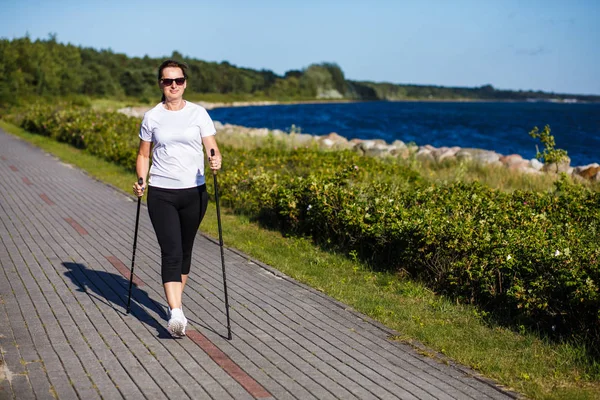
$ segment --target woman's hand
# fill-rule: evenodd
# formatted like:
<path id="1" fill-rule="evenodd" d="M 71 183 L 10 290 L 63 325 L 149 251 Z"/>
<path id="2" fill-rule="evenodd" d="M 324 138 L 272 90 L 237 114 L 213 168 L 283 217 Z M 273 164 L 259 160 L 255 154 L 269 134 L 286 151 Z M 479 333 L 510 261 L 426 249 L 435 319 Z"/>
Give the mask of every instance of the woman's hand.
<path id="1" fill-rule="evenodd" d="M 221 169 L 222 159 L 220 153 L 218 153 L 213 156 L 208 156 L 209 163 L 210 170 L 217 171 Z"/>
<path id="2" fill-rule="evenodd" d="M 139 181 L 134 183 L 133 188 L 133 193 L 138 197 L 142 197 L 144 193 L 145 189 L 145 185 L 142 178 L 139 178 Z"/>
<path id="3" fill-rule="evenodd" d="M 221 168 L 221 160 L 222 162 L 221 153 L 219 152 L 215 152 L 212 148 L 211 150 L 208 157 L 208 164 L 211 170 L 216 171 L 220 170 Z"/>
<path id="4" fill-rule="evenodd" d="M 209 165 L 210 169 L 215 173 L 221 169 L 222 160 L 222 156 L 220 152 L 214 135 L 210 135 L 202 138 L 203 143 L 206 153 L 208 157 Z"/>

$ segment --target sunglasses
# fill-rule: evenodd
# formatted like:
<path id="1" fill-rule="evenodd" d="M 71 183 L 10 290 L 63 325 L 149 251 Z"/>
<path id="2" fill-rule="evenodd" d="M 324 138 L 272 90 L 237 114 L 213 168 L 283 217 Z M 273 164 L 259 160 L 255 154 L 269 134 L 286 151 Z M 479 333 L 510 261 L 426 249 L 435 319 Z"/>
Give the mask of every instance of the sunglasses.
<path id="1" fill-rule="evenodd" d="M 175 79 L 169 78 L 164 78 L 159 81 L 165 86 L 171 86 L 174 81 L 178 86 L 182 86 L 185 83 L 186 79 L 185 77 L 182 77 L 178 78 L 173 78 Z"/>

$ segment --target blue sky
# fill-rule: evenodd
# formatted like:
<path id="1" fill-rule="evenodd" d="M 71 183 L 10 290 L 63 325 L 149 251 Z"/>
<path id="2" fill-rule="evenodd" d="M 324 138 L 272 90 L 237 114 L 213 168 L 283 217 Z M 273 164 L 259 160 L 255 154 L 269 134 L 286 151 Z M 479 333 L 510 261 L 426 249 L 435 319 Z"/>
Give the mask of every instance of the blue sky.
<path id="1" fill-rule="evenodd" d="M 208 61 L 227 61 L 237 66 L 271 70 L 278 74 L 324 61 L 338 63 L 348 79 L 384 82 L 476 87 L 489 83 L 499 89 L 552 91 L 559 93 L 600 94 L 600 0 L 406 0 L 373 0 L 367 1 L 343 0 L 215 0 L 211 1 L 97 0 L 0 0 L 0 37 L 11 39 L 29 34 L 32 39 L 47 38 L 49 33 L 56 33 L 58 41 L 137 56 L 165 57 L 175 50 L 187 56 Z"/>

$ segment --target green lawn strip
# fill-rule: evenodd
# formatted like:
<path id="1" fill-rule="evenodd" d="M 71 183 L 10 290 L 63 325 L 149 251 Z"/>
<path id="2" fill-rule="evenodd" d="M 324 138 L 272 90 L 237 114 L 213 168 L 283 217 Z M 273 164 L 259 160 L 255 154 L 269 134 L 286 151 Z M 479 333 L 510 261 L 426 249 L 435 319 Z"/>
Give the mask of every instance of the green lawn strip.
<path id="1" fill-rule="evenodd" d="M 589 375 L 594 369 L 586 361 L 583 350 L 577 346 L 549 344 L 531 334 L 518 334 L 507 329 L 486 324 L 475 307 L 458 305 L 433 293 L 423 286 L 399 276 L 371 271 L 360 263 L 345 256 L 324 251 L 307 239 L 284 237 L 278 232 L 264 229 L 242 216 L 233 215 L 224 210 L 222 216 L 224 241 L 226 246 L 235 248 L 266 264 L 270 265 L 295 279 L 323 292 L 401 333 L 394 339 L 409 343 L 422 343 L 450 358 L 471 367 L 513 389 L 535 399 L 600 399 L 600 382 Z M 30 134 L 0 120 L 1 128 L 86 171 L 92 176 L 128 193 L 136 176 L 133 172 L 98 159 L 72 147 L 38 135 Z M 218 235 L 214 205 L 212 203 L 201 226 L 202 231 L 213 237 Z M 207 182 L 212 194 L 212 181 L 210 177 Z M 425 355 L 434 356 L 428 352 L 419 350 Z"/>

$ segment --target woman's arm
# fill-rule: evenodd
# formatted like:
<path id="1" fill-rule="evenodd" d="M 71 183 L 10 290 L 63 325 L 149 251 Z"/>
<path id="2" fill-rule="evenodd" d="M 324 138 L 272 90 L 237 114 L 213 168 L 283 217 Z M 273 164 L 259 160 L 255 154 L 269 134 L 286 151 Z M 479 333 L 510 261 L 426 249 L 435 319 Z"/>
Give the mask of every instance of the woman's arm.
<path id="1" fill-rule="evenodd" d="M 152 143 L 140 139 L 139 149 L 136 161 L 136 171 L 138 178 L 143 178 L 143 184 L 139 186 L 138 182 L 135 183 L 133 188 L 136 195 L 142 197 L 146 183 L 149 167 L 149 160 L 151 147 Z"/>

